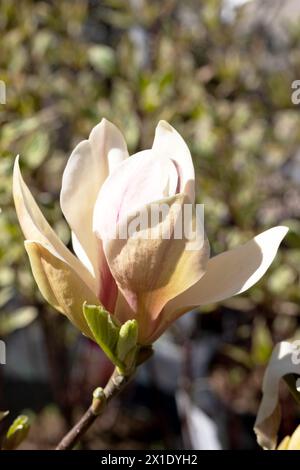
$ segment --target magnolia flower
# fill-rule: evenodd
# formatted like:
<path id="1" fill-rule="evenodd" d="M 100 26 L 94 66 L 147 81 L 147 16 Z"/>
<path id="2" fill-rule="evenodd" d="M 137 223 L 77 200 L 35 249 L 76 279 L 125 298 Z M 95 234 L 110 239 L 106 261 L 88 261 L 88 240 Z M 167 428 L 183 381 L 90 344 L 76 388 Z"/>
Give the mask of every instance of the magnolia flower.
<path id="1" fill-rule="evenodd" d="M 277 444 L 277 436 L 281 419 L 281 408 L 279 402 L 279 391 L 280 379 L 293 376 L 290 374 L 300 375 L 300 341 L 292 342 L 284 341 L 277 344 L 273 350 L 272 354 L 265 372 L 262 389 L 263 395 L 254 427 L 254 430 L 257 436 L 257 440 L 260 446 L 266 449 L 275 449 Z M 293 384 L 289 386 L 293 388 L 292 393 L 295 394 L 300 391 L 299 380 L 293 380 Z M 299 430 L 296 432 L 295 439 L 291 438 L 291 443 L 295 442 L 296 436 L 299 443 Z M 282 441 L 281 446 L 288 441 Z"/>
<path id="2" fill-rule="evenodd" d="M 163 231 L 167 226 L 173 230 L 178 216 L 178 208 L 187 203 L 195 205 L 195 174 L 190 152 L 182 137 L 165 120 L 158 123 L 152 148 L 129 157 L 125 140 L 120 131 L 111 123 L 104 119 L 92 131 L 88 139 L 79 143 L 69 158 L 63 175 L 60 201 L 62 211 L 71 229 L 75 257 L 60 240 L 45 219 L 20 174 L 18 158 L 15 163 L 13 182 L 14 199 L 19 220 L 26 239 L 25 244 L 35 279 L 43 296 L 56 309 L 67 316 L 85 335 L 94 338 L 93 334 L 82 310 L 83 303 L 103 306 L 120 325 L 131 319 L 136 319 L 138 324 L 138 344 L 151 345 L 171 323 L 184 313 L 202 305 L 222 300 L 245 291 L 260 279 L 273 261 L 280 243 L 288 230 L 281 226 L 267 230 L 245 244 L 209 259 L 209 244 L 204 235 L 194 250 L 187 249 L 188 238 L 153 239 L 141 236 L 138 228 L 125 239 L 109 237 L 110 229 L 119 228 L 139 211 L 157 201 L 168 204 L 169 212 L 161 224 Z"/>

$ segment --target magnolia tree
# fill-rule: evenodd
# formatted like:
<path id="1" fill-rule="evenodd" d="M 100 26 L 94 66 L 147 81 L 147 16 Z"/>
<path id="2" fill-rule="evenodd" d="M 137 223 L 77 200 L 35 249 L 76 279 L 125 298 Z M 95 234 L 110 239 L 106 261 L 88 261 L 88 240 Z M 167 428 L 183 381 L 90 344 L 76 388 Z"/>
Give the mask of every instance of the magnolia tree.
<path id="1" fill-rule="evenodd" d="M 98 344 L 115 366 L 114 372 L 104 389 L 98 387 L 94 392 L 91 405 L 82 418 L 57 446 L 60 450 L 71 449 L 86 431 L 112 398 L 125 386 L 135 373 L 136 368 L 151 356 L 153 344 L 174 321 L 195 307 L 223 300 L 249 289 L 262 277 L 272 262 L 288 228 L 282 226 L 273 227 L 240 246 L 210 258 L 209 242 L 203 227 L 203 220 L 199 222 L 195 205 L 195 174 L 190 152 L 184 140 L 173 127 L 164 121 L 160 121 L 156 129 L 152 148 L 129 156 L 125 140 L 119 129 L 104 118 L 91 132 L 89 138 L 79 143 L 70 156 L 63 175 L 60 202 L 62 211 L 71 229 L 74 255 L 62 242 L 45 219 L 21 176 L 18 156 L 15 162 L 13 180 L 13 193 L 18 218 L 25 237 L 25 248 L 29 257 L 33 275 L 45 300 L 66 317 L 86 336 Z M 158 209 L 158 217 L 150 216 Z M 187 230 L 177 230 L 183 224 Z M 183 209 L 187 206 L 191 208 L 187 213 Z"/>

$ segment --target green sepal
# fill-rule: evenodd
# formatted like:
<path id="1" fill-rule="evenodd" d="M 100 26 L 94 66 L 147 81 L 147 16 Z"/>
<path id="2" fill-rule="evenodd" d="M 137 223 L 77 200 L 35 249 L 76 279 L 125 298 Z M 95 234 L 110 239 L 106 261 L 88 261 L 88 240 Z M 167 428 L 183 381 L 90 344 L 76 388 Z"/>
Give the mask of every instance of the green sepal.
<path id="1" fill-rule="evenodd" d="M 12 450 L 16 449 L 23 440 L 27 437 L 30 427 L 29 418 L 24 415 L 20 415 L 15 419 L 13 423 L 8 430 L 2 446 L 3 450 Z"/>

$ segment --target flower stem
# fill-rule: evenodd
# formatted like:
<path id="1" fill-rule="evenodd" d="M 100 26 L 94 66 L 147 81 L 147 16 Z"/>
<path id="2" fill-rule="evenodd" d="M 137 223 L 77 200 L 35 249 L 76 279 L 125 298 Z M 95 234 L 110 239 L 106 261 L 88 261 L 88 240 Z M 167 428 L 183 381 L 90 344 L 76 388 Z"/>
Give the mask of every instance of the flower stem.
<path id="1" fill-rule="evenodd" d="M 99 415 L 103 412 L 108 402 L 118 394 L 127 384 L 131 380 L 133 373 L 130 375 L 123 375 L 115 368 L 113 373 L 104 389 L 96 389 L 94 393 L 93 400 L 86 412 L 73 428 L 65 435 L 56 448 L 56 450 L 71 450 L 91 426 Z"/>

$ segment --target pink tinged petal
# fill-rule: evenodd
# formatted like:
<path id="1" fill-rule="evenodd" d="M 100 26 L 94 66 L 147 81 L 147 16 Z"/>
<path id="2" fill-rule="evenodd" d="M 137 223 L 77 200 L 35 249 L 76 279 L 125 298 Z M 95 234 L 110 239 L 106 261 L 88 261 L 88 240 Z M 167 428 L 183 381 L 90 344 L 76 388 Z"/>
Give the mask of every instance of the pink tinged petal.
<path id="1" fill-rule="evenodd" d="M 92 290 L 95 290 L 95 282 L 93 278 L 78 259 L 73 255 L 61 241 L 46 220 L 36 203 L 28 188 L 22 178 L 19 166 L 18 156 L 15 161 L 13 177 L 13 193 L 16 210 L 21 227 L 26 239 L 33 239 L 44 244 L 54 255 L 69 264 L 70 268 L 72 268 Z"/>
<path id="2" fill-rule="evenodd" d="M 191 202 L 194 202 L 195 198 L 195 190 L 194 186 L 195 174 L 192 158 L 189 150 L 185 142 L 178 132 L 169 124 L 165 121 L 160 121 L 156 129 L 155 136 L 152 149 L 159 155 L 167 159 L 174 161 L 178 171 L 180 183 L 179 188 L 177 192 L 183 192 L 188 195 Z"/>
<path id="3" fill-rule="evenodd" d="M 101 267 L 99 274 L 99 283 L 98 298 L 101 299 L 101 302 L 105 309 L 110 312 L 114 312 L 118 294 L 118 290 L 116 282 L 112 275 L 104 253 L 102 240 L 98 239 L 98 248 L 99 256 L 102 260 Z"/>
<path id="4" fill-rule="evenodd" d="M 134 319 L 136 315 L 135 314 L 135 313 L 131 308 L 128 303 L 121 291 L 119 289 L 118 294 L 117 301 L 115 307 L 114 315 L 121 324 L 125 323 L 127 320 Z"/>
<path id="5" fill-rule="evenodd" d="M 98 281 L 102 267 L 103 262 L 98 251 L 98 246 L 97 241 L 92 229 L 93 212 L 95 203 L 101 186 L 109 174 L 122 161 L 128 157 L 128 153 L 126 143 L 120 131 L 111 123 L 104 119 L 93 129 L 88 139 L 79 143 L 72 153 L 67 163 L 63 176 L 60 202 L 63 213 L 71 228 L 75 236 L 74 250 L 83 263 L 89 268 Z"/>
<path id="6" fill-rule="evenodd" d="M 84 302 L 97 305 L 99 303 L 97 297 L 68 264 L 60 258 L 56 256 L 50 251 L 46 245 L 40 242 L 26 240 L 25 247 L 29 257 L 33 274 L 39 288 L 44 298 L 57 310 L 66 315 L 71 322 L 81 331 L 86 335 L 92 338 L 94 338 L 87 324 L 83 314 L 82 307 Z"/>
<path id="7" fill-rule="evenodd" d="M 270 229 L 260 234 L 245 244 L 216 256 L 210 259 L 207 265 L 207 270 L 204 276 L 195 284 L 189 289 L 173 300 L 166 307 L 166 316 L 173 319 L 188 311 L 201 305 L 218 302 L 244 292 L 260 280 L 267 270 L 275 257 L 279 246 L 288 230 L 285 226 L 279 226 Z"/>
<path id="8" fill-rule="evenodd" d="M 177 185 L 177 174 L 175 166 L 170 160 L 159 158 L 150 150 L 146 150 L 136 154 L 120 164 L 104 183 L 99 193 L 95 207 L 93 227 L 98 238 L 105 239 L 114 237 L 116 225 L 123 220 L 130 214 L 149 203 L 156 200 L 175 194 Z"/>
<path id="9" fill-rule="evenodd" d="M 188 202 L 187 196 L 180 194 L 158 202 L 166 204 L 168 211 L 164 219 L 151 227 L 138 227 L 134 233 L 129 233 L 126 239 L 112 239 L 105 242 L 104 248 L 110 269 L 116 281 L 130 308 L 129 314 L 132 319 L 131 310 L 139 324 L 139 344 L 151 344 L 153 333 L 163 320 L 161 313 L 166 303 L 198 281 L 204 273 L 209 254 L 209 246 L 204 234 L 199 232 L 192 249 L 187 249 L 189 241 L 183 232 L 181 239 L 177 239 L 173 236 L 176 225 L 182 216 L 182 206 Z M 118 301 L 116 315 L 121 321 L 125 321 L 124 314 Z M 129 228 L 140 212 L 129 217 L 127 222 L 122 223 Z M 150 210 L 154 205 L 150 204 L 145 208 L 148 212 L 148 220 L 150 221 Z M 162 233 L 166 234 L 170 233 L 170 238 L 163 238 Z M 120 233 L 124 233 L 124 227 L 120 227 Z M 194 217 L 190 222 L 194 225 Z"/>
<path id="10" fill-rule="evenodd" d="M 275 346 L 264 376 L 262 389 L 263 395 L 254 427 L 258 442 L 263 448 L 272 449 L 276 448 L 277 438 L 277 434 L 279 429 L 281 417 L 281 410 L 279 402 L 279 387 L 281 379 L 285 376 L 291 374 L 300 375 L 300 366 L 297 361 L 293 360 L 293 356 L 298 357 L 298 350 L 293 343 L 283 341 Z"/>

